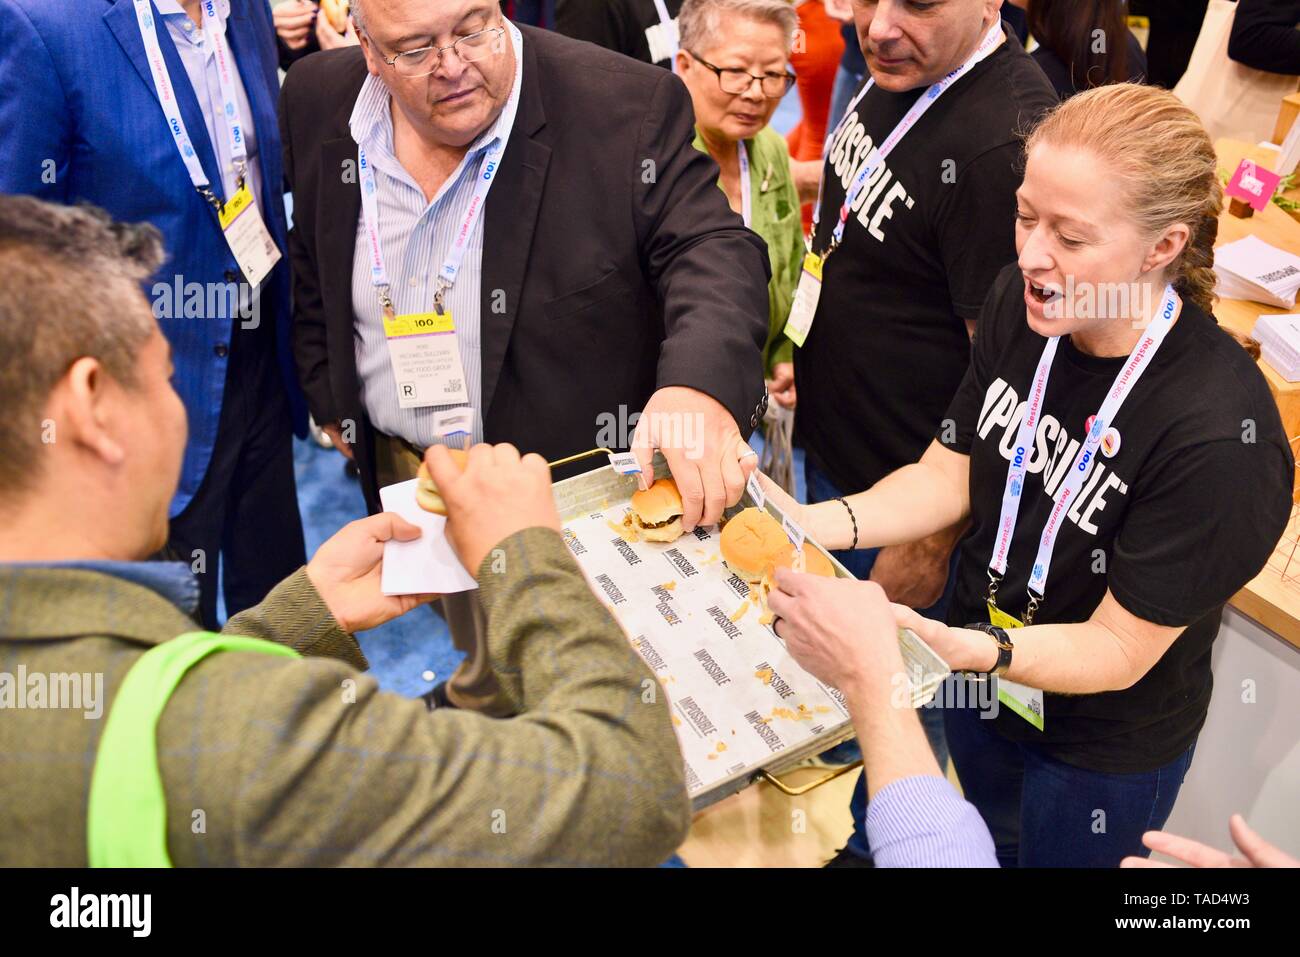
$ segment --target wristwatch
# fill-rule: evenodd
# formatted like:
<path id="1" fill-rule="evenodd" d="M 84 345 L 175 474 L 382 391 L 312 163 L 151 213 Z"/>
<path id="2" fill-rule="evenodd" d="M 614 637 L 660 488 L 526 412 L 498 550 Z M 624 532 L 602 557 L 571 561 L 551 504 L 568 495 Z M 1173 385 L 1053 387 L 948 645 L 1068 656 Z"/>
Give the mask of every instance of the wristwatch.
<path id="1" fill-rule="evenodd" d="M 969 670 L 962 672 L 981 681 L 989 675 L 1002 676 L 1008 671 L 1012 660 L 1013 644 L 1006 629 L 987 622 L 976 622 L 966 625 L 968 629 L 982 631 L 991 637 L 998 649 L 998 655 L 993 670 L 986 672 Z"/>

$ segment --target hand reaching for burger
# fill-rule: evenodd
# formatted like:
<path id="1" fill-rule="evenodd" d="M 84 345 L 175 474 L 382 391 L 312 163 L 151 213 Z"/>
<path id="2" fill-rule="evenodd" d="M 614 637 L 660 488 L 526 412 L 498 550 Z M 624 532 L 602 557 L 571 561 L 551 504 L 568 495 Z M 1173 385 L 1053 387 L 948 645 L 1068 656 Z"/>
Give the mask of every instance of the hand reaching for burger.
<path id="1" fill-rule="evenodd" d="M 775 571 L 773 587 L 766 600 L 775 619 L 774 627 L 797 662 L 814 676 L 848 694 L 861 691 L 868 701 L 886 701 L 896 675 L 903 673 L 904 666 L 897 638 L 897 628 L 889 602 L 883 591 L 874 583 L 799 573 L 783 567 Z"/>
<path id="2" fill-rule="evenodd" d="M 490 550 L 517 532 L 534 527 L 544 527 L 560 531 L 560 519 L 552 496 L 551 473 L 545 459 L 534 453 L 522 456 L 514 446 L 478 444 L 466 454 L 435 445 L 425 452 L 425 467 L 445 505 L 448 538 L 465 568 L 475 574 Z M 422 500 L 422 507 L 430 507 Z"/>
<path id="3" fill-rule="evenodd" d="M 653 477 L 652 462 L 655 448 L 664 455 L 683 501 L 682 530 L 688 533 L 698 525 L 714 525 L 719 521 L 725 508 L 739 501 L 749 474 L 757 466 L 757 457 L 743 440 L 731 413 L 715 399 L 700 391 L 682 386 L 660 388 L 651 397 L 641 414 L 632 442 L 632 449 L 641 467 L 643 476 Z"/>

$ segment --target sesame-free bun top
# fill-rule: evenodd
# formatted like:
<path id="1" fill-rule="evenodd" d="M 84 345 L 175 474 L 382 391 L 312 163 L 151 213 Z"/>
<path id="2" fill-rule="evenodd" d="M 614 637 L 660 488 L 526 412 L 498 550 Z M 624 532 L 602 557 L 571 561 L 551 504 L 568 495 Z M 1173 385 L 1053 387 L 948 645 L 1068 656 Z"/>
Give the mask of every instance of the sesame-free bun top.
<path id="1" fill-rule="evenodd" d="M 736 514 L 725 524 L 720 537 L 720 546 L 722 558 L 731 570 L 752 584 L 759 582 L 768 566 L 779 556 L 783 549 L 791 549 L 790 544 L 779 522 L 764 510 L 750 506 Z"/>
<path id="2" fill-rule="evenodd" d="M 683 503 L 677 486 L 671 478 L 659 478 L 648 489 L 639 490 L 632 495 L 630 505 L 643 524 L 653 525 L 669 521 L 683 514 Z"/>
<path id="3" fill-rule="evenodd" d="M 425 463 L 422 461 L 418 469 L 416 494 L 417 502 L 422 509 L 443 516 L 447 515 L 446 505 Z M 467 465 L 468 453 L 461 449 L 447 448 L 454 463 L 463 471 Z"/>

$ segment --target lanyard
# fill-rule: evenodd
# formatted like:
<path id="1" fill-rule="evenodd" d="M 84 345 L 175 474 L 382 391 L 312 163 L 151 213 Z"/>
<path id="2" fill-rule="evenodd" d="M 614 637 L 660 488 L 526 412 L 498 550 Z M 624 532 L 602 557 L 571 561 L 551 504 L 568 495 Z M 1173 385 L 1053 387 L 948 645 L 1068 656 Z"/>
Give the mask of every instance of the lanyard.
<path id="1" fill-rule="evenodd" d="M 480 162 L 473 193 L 465 209 L 445 259 L 439 270 L 434 298 L 435 311 L 442 314 L 445 293 L 454 285 L 466 251 L 500 166 L 500 158 L 508 141 L 519 102 L 523 58 L 517 55 L 513 89 L 500 119 L 503 132 L 489 143 Z M 394 309 L 388 290 L 391 286 L 384 259 L 378 227 L 379 223 L 376 176 L 363 147 L 358 144 L 358 162 L 364 222 L 370 254 L 372 285 L 378 289 L 381 303 L 387 311 Z M 506 21 L 517 44 L 523 39 L 514 26 Z"/>
<path id="2" fill-rule="evenodd" d="M 1171 285 L 1167 285 L 1157 311 L 1117 375 L 1099 409 L 1066 477 L 1053 498 L 1054 504 L 1042 532 L 1035 561 L 1028 583 L 1029 601 L 1025 624 L 1031 623 L 1033 613 L 1045 594 L 1044 587 L 1049 573 L 1061 520 L 1073 504 L 1082 488 L 1105 432 L 1144 371 L 1148 367 L 1173 324 L 1178 299 Z M 1052 337 L 1047 341 L 1034 375 L 1008 473 L 989 572 L 990 582 L 989 601 L 995 602 L 997 586 L 1006 571 L 1008 553 L 1014 536 L 1027 466 L 1039 422 L 1051 367 L 1060 337 Z"/>
<path id="3" fill-rule="evenodd" d="M 750 227 L 752 219 L 752 206 L 750 169 L 747 149 L 743 140 L 737 140 L 738 161 L 740 180 L 740 188 L 742 199 L 742 216 L 745 227 Z"/>
<path id="4" fill-rule="evenodd" d="M 183 119 L 157 34 L 157 26 L 150 0 L 133 0 L 138 25 L 145 48 L 156 92 L 176 146 L 195 188 L 214 208 L 221 210 L 225 205 L 214 193 L 203 169 Z M 242 122 L 234 94 L 234 81 L 229 51 L 224 41 L 225 23 L 217 18 L 212 0 L 205 0 L 206 33 L 220 42 L 214 41 L 223 100 L 223 119 L 230 141 L 232 155 L 239 167 L 239 179 L 242 186 L 246 154 Z"/>
<path id="5" fill-rule="evenodd" d="M 986 33 L 976 51 L 964 62 L 924 92 L 884 140 L 869 153 L 861 168 L 846 192 L 830 244 L 822 256 L 823 260 L 840 245 L 852 206 L 869 178 L 907 133 L 948 88 L 994 51 L 1003 37 L 1001 21 L 997 20 Z M 871 78 L 851 103 L 828 140 L 824 152 L 828 160 L 830 143 L 866 93 L 875 83 Z M 819 222 L 825 171 L 825 165 L 813 217 L 813 231 L 814 237 Z"/>
<path id="6" fill-rule="evenodd" d="M 213 47 L 222 102 L 222 111 L 226 119 L 226 127 L 231 157 L 236 167 L 239 187 L 243 187 L 246 171 L 246 160 L 247 154 L 244 128 L 238 104 L 233 59 L 225 39 L 226 23 L 218 16 L 214 0 L 204 0 L 205 32 Z"/>
<path id="7" fill-rule="evenodd" d="M 669 13 L 664 0 L 653 0 L 662 28 L 662 32 L 669 45 L 669 58 L 670 64 L 675 61 L 678 49 L 677 36 L 677 27 Z"/>

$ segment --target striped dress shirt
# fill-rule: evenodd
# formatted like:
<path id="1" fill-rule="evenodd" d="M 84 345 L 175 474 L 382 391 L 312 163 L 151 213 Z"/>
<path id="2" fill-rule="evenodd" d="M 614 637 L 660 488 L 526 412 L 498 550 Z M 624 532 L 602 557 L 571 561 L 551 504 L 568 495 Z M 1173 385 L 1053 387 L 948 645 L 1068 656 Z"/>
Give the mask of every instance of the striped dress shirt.
<path id="1" fill-rule="evenodd" d="M 177 0 L 155 0 L 155 6 L 172 39 L 205 120 L 206 130 L 218 162 L 221 178 L 220 187 L 213 185 L 214 191 L 227 200 L 235 191 L 237 186 L 236 168 L 231 151 L 227 124 L 222 115 L 223 100 L 214 49 L 206 37 L 206 22 L 200 28 L 191 20 Z M 261 171 L 258 159 L 258 138 L 252 111 L 238 65 L 232 71 L 238 108 L 243 122 L 248 184 L 254 197 L 261 198 Z M 230 0 L 215 0 L 218 13 L 227 20 L 230 15 Z M 230 38 L 227 29 L 226 41 L 229 46 Z"/>
<path id="2" fill-rule="evenodd" d="M 936 776 L 915 776 L 891 782 L 872 797 L 867 810 L 866 829 L 872 856 L 877 867 L 985 868 L 998 866 L 993 840 L 986 825 L 976 809 L 961 797 L 947 780 Z"/>
<path id="3" fill-rule="evenodd" d="M 375 171 L 380 240 L 390 285 L 388 292 L 398 315 L 432 311 L 437 278 L 474 191 L 478 168 L 485 152 L 498 140 L 503 144 L 508 140 L 522 81 L 522 35 L 507 20 L 517 66 L 509 101 L 495 122 L 472 143 L 456 169 L 430 201 L 395 156 L 389 91 L 373 74 L 365 79 L 349 121 L 353 138 L 364 150 Z M 351 286 L 354 315 L 354 349 L 362 396 L 369 420 L 376 429 L 423 449 L 442 440 L 434 433 L 433 416 L 456 405 L 401 409 L 383 325 L 379 291 L 372 282 L 363 212 L 358 217 Z M 474 408 L 473 442 L 483 441 L 481 398 L 481 271 L 484 226 L 481 214 L 470 236 L 456 282 L 445 294 L 446 306 L 453 317 L 470 405 Z"/>

